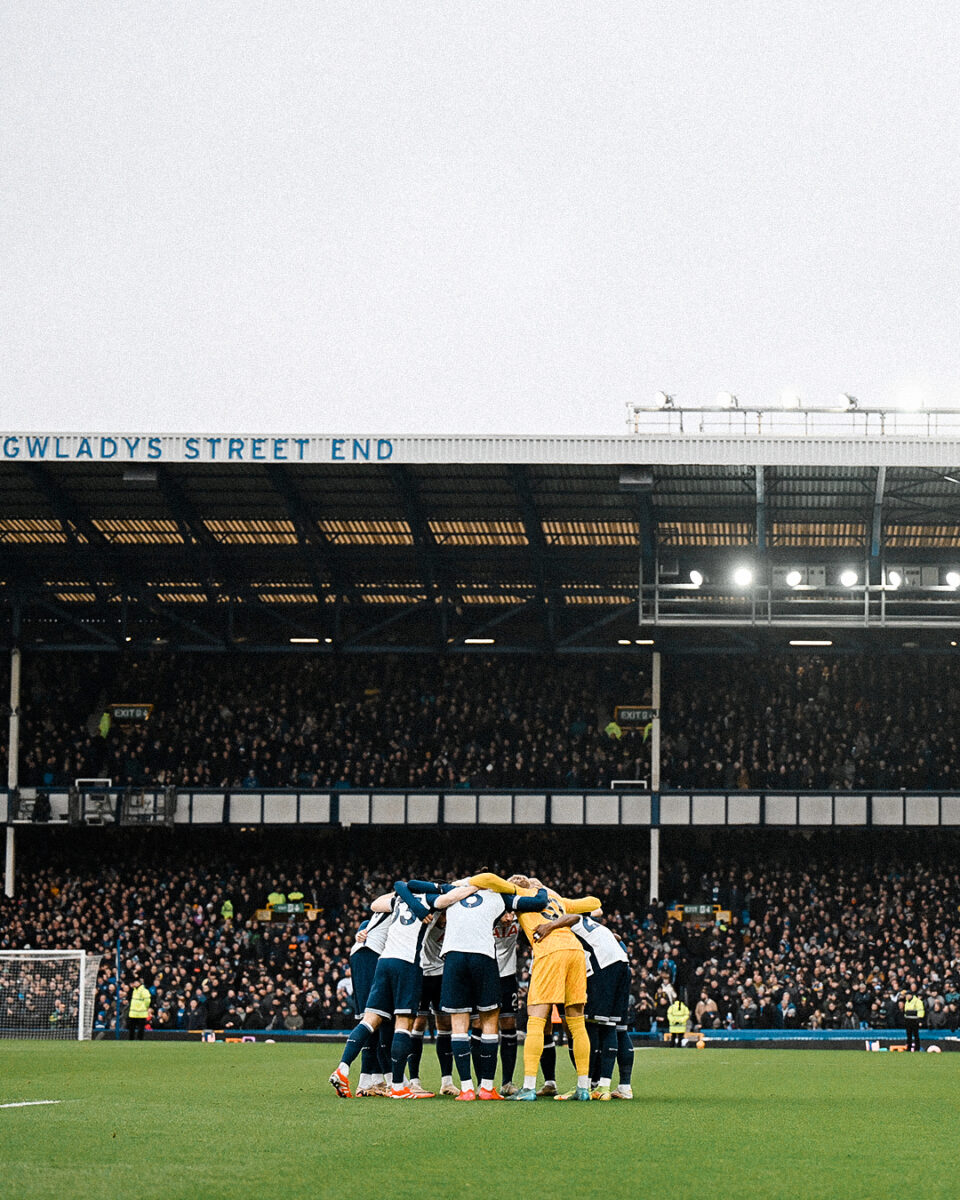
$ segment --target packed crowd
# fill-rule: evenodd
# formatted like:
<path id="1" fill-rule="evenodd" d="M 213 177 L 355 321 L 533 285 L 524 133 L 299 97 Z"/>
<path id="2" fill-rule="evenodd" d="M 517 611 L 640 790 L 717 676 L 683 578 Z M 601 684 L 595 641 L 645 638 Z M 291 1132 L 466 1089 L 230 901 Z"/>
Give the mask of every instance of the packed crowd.
<path id="1" fill-rule="evenodd" d="M 611 729 L 615 705 L 650 701 L 648 660 L 450 656 L 207 656 L 158 653 L 144 657 L 24 655 L 20 780 L 23 785 L 65 785 L 77 776 L 108 776 L 117 784 L 236 788 L 248 787 L 551 788 L 606 787 L 612 778 L 648 779 L 650 743 L 641 730 Z M 960 660 L 953 656 L 744 657 L 680 656 L 663 659 L 662 783 L 665 788 L 779 789 L 818 788 L 960 788 L 960 743 L 950 716 L 960 704 Z M 146 725 L 102 727 L 104 707 L 112 702 L 146 702 L 156 706 Z"/>
<path id="2" fill-rule="evenodd" d="M 102 952 L 95 1025 L 109 1031 L 124 1012 L 131 982 L 141 974 L 153 995 L 152 1029 L 344 1029 L 354 1022 L 348 951 L 370 901 L 400 875 L 448 879 L 485 866 L 505 874 L 520 867 L 575 892 L 600 895 L 608 923 L 627 945 L 633 971 L 632 1026 L 640 1032 L 666 1029 L 666 1011 L 675 994 L 686 1000 L 698 1028 L 902 1028 L 902 1003 L 912 977 L 926 994 L 929 1027 L 956 1030 L 960 1022 L 959 839 L 909 834 L 896 844 L 862 832 L 847 837 L 756 834 L 749 851 L 725 834 L 714 835 L 699 848 L 676 833 L 664 837 L 663 903 L 651 908 L 642 848 L 600 833 L 471 833 L 470 855 L 451 832 L 298 834 L 191 831 L 187 837 L 157 831 L 27 830 L 21 836 L 18 896 L 0 900 L 0 948 L 82 948 Z M 256 915 L 272 891 L 301 893 L 318 911 L 315 919 L 260 922 Z M 717 903 L 730 917 L 703 927 L 669 917 L 670 902 Z"/>

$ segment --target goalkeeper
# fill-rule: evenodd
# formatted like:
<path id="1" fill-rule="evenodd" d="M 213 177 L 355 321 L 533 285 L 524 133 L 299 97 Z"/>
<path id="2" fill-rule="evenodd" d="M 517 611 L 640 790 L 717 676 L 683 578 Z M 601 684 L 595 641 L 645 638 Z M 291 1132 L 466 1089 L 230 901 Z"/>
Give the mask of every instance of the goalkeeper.
<path id="1" fill-rule="evenodd" d="M 584 1017 L 586 998 L 586 976 L 585 957 L 581 945 L 569 928 L 556 929 L 543 936 L 539 934 L 540 927 L 567 914 L 588 913 L 601 906 L 599 900 L 591 895 L 578 900 L 566 899 L 547 888 L 551 903 L 540 913 L 518 913 L 519 922 L 532 947 L 533 963 L 527 1002 L 527 1032 L 524 1047 L 524 1082 L 514 1100 L 535 1101 L 537 1072 L 543 1049 L 545 1025 L 554 1004 L 563 1004 L 577 1072 L 576 1089 L 556 1099 L 590 1101 L 590 1045 Z M 544 885 L 535 879 L 516 874 L 506 881 L 492 872 L 471 877 L 469 882 L 477 887 L 508 894 L 531 896 Z"/>

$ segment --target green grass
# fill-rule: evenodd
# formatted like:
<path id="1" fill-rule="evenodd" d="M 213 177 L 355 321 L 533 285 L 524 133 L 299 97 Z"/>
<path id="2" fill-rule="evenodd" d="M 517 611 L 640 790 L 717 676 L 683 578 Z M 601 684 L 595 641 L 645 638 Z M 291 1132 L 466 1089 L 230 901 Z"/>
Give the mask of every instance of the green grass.
<path id="1" fill-rule="evenodd" d="M 452 1101 L 339 1101 L 325 1079 L 338 1058 L 337 1047 L 301 1045 L 218 1045 L 95 1042 L 79 1044 L 2 1041 L 0 1045 L 0 1103 L 34 1099 L 62 1099 L 58 1106 L 0 1110 L 0 1194 L 4 1200 L 122 1197 L 126 1200 L 296 1200 L 315 1197 L 386 1197 L 393 1200 L 533 1194 L 551 1200 L 596 1196 L 705 1200 L 787 1198 L 958 1197 L 955 1117 L 960 1086 L 960 1055 L 748 1050 L 641 1050 L 636 1055 L 632 1104 L 462 1104 Z M 425 1081 L 437 1083 L 433 1047 L 424 1052 Z"/>

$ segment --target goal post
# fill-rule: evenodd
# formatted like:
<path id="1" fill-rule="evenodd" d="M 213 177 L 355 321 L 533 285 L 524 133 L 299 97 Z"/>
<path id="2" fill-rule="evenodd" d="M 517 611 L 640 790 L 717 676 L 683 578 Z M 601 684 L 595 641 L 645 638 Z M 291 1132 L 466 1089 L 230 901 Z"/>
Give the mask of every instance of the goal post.
<path id="1" fill-rule="evenodd" d="M 92 1035 L 97 989 L 97 978 L 102 956 L 81 950 L 0 950 L 0 1038 L 32 1038 L 88 1041 Z"/>

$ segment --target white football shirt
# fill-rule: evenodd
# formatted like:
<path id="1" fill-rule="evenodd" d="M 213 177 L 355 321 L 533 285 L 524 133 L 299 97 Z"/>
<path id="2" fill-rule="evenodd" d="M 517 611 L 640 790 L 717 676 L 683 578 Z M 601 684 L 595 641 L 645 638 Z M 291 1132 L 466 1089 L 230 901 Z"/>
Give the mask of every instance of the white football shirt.
<path id="1" fill-rule="evenodd" d="M 480 954 L 496 959 L 494 924 L 507 909 L 512 898 L 484 889 L 464 898 L 446 910 L 446 928 L 442 948 L 443 956 L 452 951 Z"/>
<path id="2" fill-rule="evenodd" d="M 628 957 L 616 937 L 608 928 L 586 916 L 584 916 L 570 928 L 584 947 L 591 967 L 595 970 L 601 970 L 617 962 L 628 961 Z"/>

